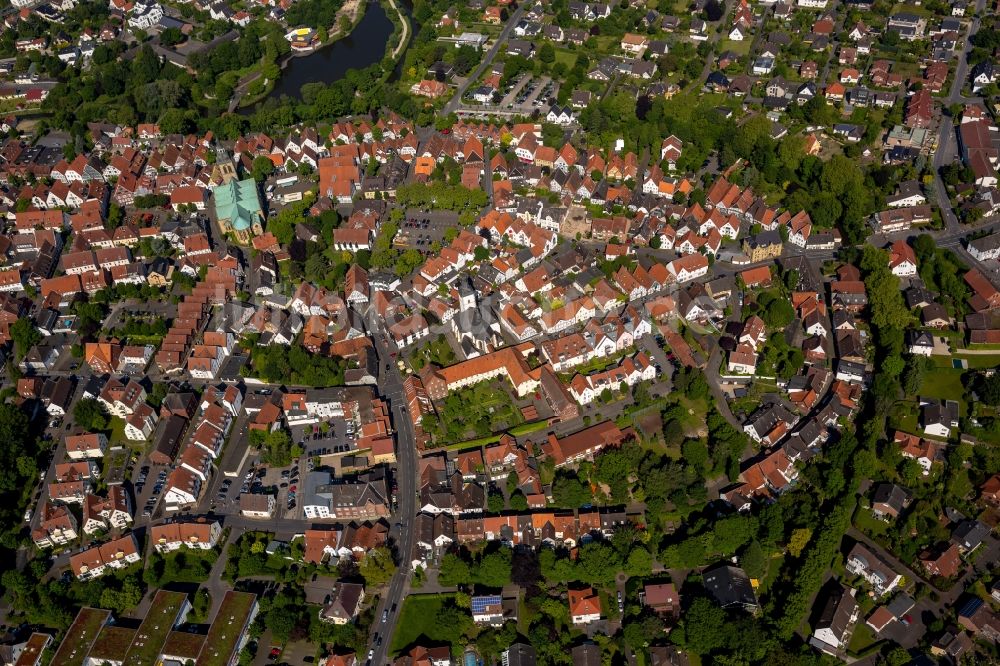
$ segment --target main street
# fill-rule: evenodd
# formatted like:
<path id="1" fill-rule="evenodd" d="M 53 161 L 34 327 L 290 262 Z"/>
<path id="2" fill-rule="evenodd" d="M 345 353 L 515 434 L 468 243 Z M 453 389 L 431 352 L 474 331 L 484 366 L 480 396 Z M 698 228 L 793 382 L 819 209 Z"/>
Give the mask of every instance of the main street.
<path id="1" fill-rule="evenodd" d="M 412 422 L 407 412 L 402 376 L 397 366 L 383 322 L 373 308 L 369 313 L 367 326 L 380 360 L 379 392 L 390 405 L 397 446 L 397 504 L 393 524 L 390 530 L 390 538 L 395 547 L 398 563 L 398 567 L 376 609 L 376 619 L 371 629 L 370 648 L 373 653 L 370 664 L 389 664 L 388 654 L 404 597 L 409 587 L 410 560 L 414 545 L 413 521 L 417 510 L 416 497 L 417 461 L 416 448 Z M 383 623 L 382 616 L 388 610 L 388 618 Z"/>
<path id="2" fill-rule="evenodd" d="M 932 162 L 934 196 L 937 202 L 947 229 L 952 232 L 961 228 L 958 218 L 953 211 L 946 187 L 940 176 L 940 168 L 953 161 L 957 156 L 957 145 L 956 130 L 952 118 L 942 114 L 939 120 L 940 124 L 935 152 Z M 941 102 L 945 106 L 970 102 L 975 99 L 962 97 L 962 89 L 967 80 L 968 66 L 968 57 L 973 48 L 971 39 L 980 27 L 980 16 L 984 9 L 986 0 L 977 0 L 974 17 L 970 25 L 967 37 L 964 44 L 962 53 L 958 56 L 958 61 L 949 96 Z"/>

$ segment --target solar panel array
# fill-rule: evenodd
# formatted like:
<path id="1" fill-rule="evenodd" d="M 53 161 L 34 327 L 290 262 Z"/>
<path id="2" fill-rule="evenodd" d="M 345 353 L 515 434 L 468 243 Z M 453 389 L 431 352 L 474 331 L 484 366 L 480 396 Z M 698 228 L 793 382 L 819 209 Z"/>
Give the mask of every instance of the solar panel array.
<path id="1" fill-rule="evenodd" d="M 480 614 L 486 611 L 488 608 L 498 606 L 501 604 L 501 595 L 486 595 L 471 598 L 471 609 L 473 614 Z"/>

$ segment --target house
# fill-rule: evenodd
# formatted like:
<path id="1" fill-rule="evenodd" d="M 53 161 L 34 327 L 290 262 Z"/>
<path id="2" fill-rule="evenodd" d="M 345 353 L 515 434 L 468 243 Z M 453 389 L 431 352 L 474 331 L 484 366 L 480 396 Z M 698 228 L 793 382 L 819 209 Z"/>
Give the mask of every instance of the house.
<path id="1" fill-rule="evenodd" d="M 927 331 L 912 331 L 907 331 L 906 337 L 907 339 L 907 349 L 910 354 L 928 357 L 932 355 L 934 350 L 934 343 L 933 336 Z"/>
<path id="2" fill-rule="evenodd" d="M 275 495 L 255 493 L 240 493 L 240 512 L 242 516 L 250 518 L 267 519 L 273 517 L 276 506 L 276 500 Z"/>
<path id="3" fill-rule="evenodd" d="M 960 547 L 953 543 L 939 552 L 933 550 L 922 553 L 918 558 L 921 565 L 928 574 L 933 577 L 952 578 L 958 575 L 961 565 Z"/>
<path id="4" fill-rule="evenodd" d="M 119 485 L 109 486 L 107 498 L 103 498 L 92 494 L 86 496 L 83 504 L 84 532 L 89 535 L 110 529 L 123 530 L 133 523 L 133 516 L 128 493 Z"/>
<path id="5" fill-rule="evenodd" d="M 991 532 L 991 528 L 979 520 L 967 519 L 960 522 L 953 530 L 951 536 L 952 542 L 956 544 L 963 555 L 967 555 L 979 548 Z"/>
<path id="6" fill-rule="evenodd" d="M 632 33 L 626 33 L 621 40 L 620 45 L 621 49 L 627 53 L 634 55 L 641 56 L 648 47 L 649 41 L 647 37 L 643 35 Z"/>
<path id="7" fill-rule="evenodd" d="M 758 602 L 749 577 L 743 569 L 730 565 L 721 565 L 703 572 L 703 582 L 704 586 L 711 596 L 724 608 L 739 608 L 752 612 L 758 608 Z"/>
<path id="8" fill-rule="evenodd" d="M 810 639 L 810 644 L 823 652 L 835 656 L 840 656 L 844 651 L 849 643 L 856 622 L 860 613 L 860 607 L 854 597 L 855 590 L 837 585 L 834 591 L 828 596 Z"/>
<path id="9" fill-rule="evenodd" d="M 749 259 L 750 263 L 757 263 L 772 259 L 776 259 L 780 256 L 783 249 L 783 243 L 780 234 L 776 231 L 765 231 L 751 237 L 745 238 L 742 245 L 742 249 L 744 253 Z"/>
<path id="10" fill-rule="evenodd" d="M 569 605 L 571 620 L 574 625 L 590 624 L 601 619 L 602 608 L 599 596 L 589 587 L 568 591 Z"/>
<path id="11" fill-rule="evenodd" d="M 660 584 L 646 584 L 643 589 L 643 601 L 645 605 L 656 613 L 661 616 L 676 618 L 679 616 L 681 608 L 678 594 L 674 583 L 662 583 Z"/>
<path id="12" fill-rule="evenodd" d="M 846 561 L 846 569 L 849 573 L 861 576 L 873 589 L 878 596 L 885 596 L 894 590 L 902 580 L 902 576 L 894 571 L 888 564 L 862 544 L 858 543 L 851 550 Z"/>
<path id="13" fill-rule="evenodd" d="M 957 402 L 952 400 L 925 399 L 921 397 L 920 401 L 922 410 L 921 419 L 924 433 L 945 439 L 951 436 L 951 428 L 957 428 L 959 424 L 959 407 Z"/>
<path id="14" fill-rule="evenodd" d="M 337 625 L 345 625 L 354 621 L 360 613 L 365 597 L 364 586 L 360 584 L 338 581 L 319 613 L 319 620 Z"/>
<path id="15" fill-rule="evenodd" d="M 997 78 L 996 66 L 993 61 L 989 59 L 985 59 L 972 67 L 970 73 L 970 78 L 972 82 L 973 93 L 977 93 L 982 89 L 996 82 Z"/>
<path id="16" fill-rule="evenodd" d="M 670 135 L 664 139 L 661 145 L 661 161 L 665 161 L 670 171 L 675 171 L 677 162 L 682 156 L 683 144 L 681 140 L 674 135 Z"/>
<path id="17" fill-rule="evenodd" d="M 901 513 L 908 507 L 911 501 L 911 494 L 904 488 L 894 483 L 881 483 L 876 486 L 871 499 L 871 508 L 874 515 L 885 520 L 898 518 Z"/>
<path id="18" fill-rule="evenodd" d="M 141 559 L 137 543 L 132 533 L 125 536 L 92 547 L 79 553 L 70 556 L 70 568 L 78 580 L 87 580 L 99 577 L 111 569 L 121 569 Z"/>
<path id="19" fill-rule="evenodd" d="M 978 261 L 995 260 L 1000 258 L 1000 232 L 977 238 L 970 240 L 967 248 L 970 255 Z"/>
<path id="20" fill-rule="evenodd" d="M 993 475 L 985 482 L 980 486 L 980 499 L 983 501 L 993 505 L 1000 505 L 1000 473 Z"/>
<path id="21" fill-rule="evenodd" d="M 67 436 L 65 439 L 66 453 L 68 458 L 72 460 L 83 460 L 103 457 L 105 451 L 108 445 L 107 437 L 103 434 L 99 433 L 86 433 L 86 434 Z"/>
<path id="22" fill-rule="evenodd" d="M 889 266 L 893 274 L 900 277 L 911 277 L 917 275 L 917 269 L 915 252 L 905 239 L 901 239 L 894 242 L 890 247 L 890 253 Z"/>
<path id="23" fill-rule="evenodd" d="M 473 621 L 477 624 L 502 625 L 505 619 L 504 615 L 503 600 L 501 594 L 492 594 L 488 595 L 480 595 L 472 596 L 470 600 L 470 605 Z"/>
<path id="24" fill-rule="evenodd" d="M 893 439 L 895 445 L 900 447 L 900 452 L 903 457 L 916 460 L 923 470 L 925 476 L 929 475 L 932 466 L 938 460 L 939 452 L 939 447 L 936 442 L 922 439 L 915 435 L 896 430 Z"/>
<path id="25" fill-rule="evenodd" d="M 210 522 L 201 519 L 196 521 L 182 521 L 150 526 L 150 541 L 154 549 L 161 553 L 171 552 L 183 547 L 207 550 L 215 547 L 222 533 L 222 529 L 220 523 L 216 521 Z"/>
<path id="26" fill-rule="evenodd" d="M 72 512 L 64 505 L 46 502 L 41 508 L 38 527 L 32 531 L 31 537 L 37 548 L 53 548 L 70 543 L 76 540 L 79 536 L 77 520 Z"/>
<path id="27" fill-rule="evenodd" d="M 1000 642 L 1000 618 L 988 603 L 977 597 L 973 597 L 962 605 L 958 612 L 958 623 L 978 637 L 984 638 L 994 643 Z"/>

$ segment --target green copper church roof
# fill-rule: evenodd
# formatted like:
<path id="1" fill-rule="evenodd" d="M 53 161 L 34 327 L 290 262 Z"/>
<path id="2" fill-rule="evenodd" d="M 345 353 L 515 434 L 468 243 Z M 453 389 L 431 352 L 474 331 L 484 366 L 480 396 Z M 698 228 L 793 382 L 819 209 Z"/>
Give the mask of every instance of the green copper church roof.
<path id="1" fill-rule="evenodd" d="M 255 180 L 251 178 L 239 181 L 233 180 L 226 184 L 218 186 L 213 189 L 216 213 L 219 220 L 228 220 L 231 227 L 238 231 L 244 231 L 250 228 L 255 221 L 262 221 L 263 213 Z"/>

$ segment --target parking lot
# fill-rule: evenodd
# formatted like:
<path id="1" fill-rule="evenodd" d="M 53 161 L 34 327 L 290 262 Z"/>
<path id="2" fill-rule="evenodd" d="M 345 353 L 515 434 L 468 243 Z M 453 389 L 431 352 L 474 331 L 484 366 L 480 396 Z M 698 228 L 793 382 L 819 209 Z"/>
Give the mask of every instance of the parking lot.
<path id="1" fill-rule="evenodd" d="M 321 425 L 317 424 L 310 426 L 296 426 L 292 428 L 292 438 L 302 446 L 305 451 L 305 456 L 309 458 L 338 453 L 348 453 L 356 447 L 356 435 L 354 423 L 341 419 L 333 419 Z"/>
<path id="2" fill-rule="evenodd" d="M 400 228 L 395 239 L 395 244 L 404 247 L 416 249 L 428 254 L 432 245 L 435 241 L 440 242 L 442 246 L 446 245 L 445 234 L 448 228 L 458 227 L 458 214 L 450 211 L 441 211 L 425 212 L 418 209 L 409 209 L 404 219 L 400 224 Z"/>
<path id="3" fill-rule="evenodd" d="M 261 464 L 255 461 L 248 464 L 246 471 L 239 478 L 224 477 L 213 495 L 209 496 L 210 510 L 216 513 L 238 514 L 240 510 L 240 496 L 245 493 L 254 494 L 267 494 L 276 496 L 275 517 L 291 517 L 296 508 L 299 479 L 299 464 L 301 460 L 297 459 L 287 467 L 273 467 Z"/>
<path id="4" fill-rule="evenodd" d="M 166 479 L 170 472 L 168 466 L 143 464 L 139 469 L 134 478 L 133 485 L 137 518 L 142 518 L 149 520 L 156 516 L 162 515 L 163 511 L 161 500 Z"/>

